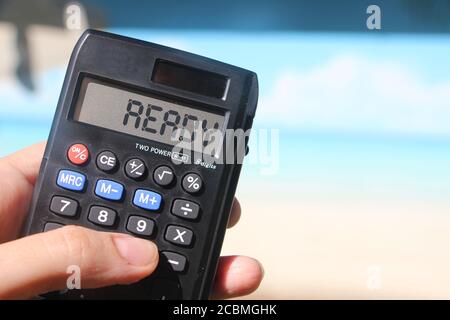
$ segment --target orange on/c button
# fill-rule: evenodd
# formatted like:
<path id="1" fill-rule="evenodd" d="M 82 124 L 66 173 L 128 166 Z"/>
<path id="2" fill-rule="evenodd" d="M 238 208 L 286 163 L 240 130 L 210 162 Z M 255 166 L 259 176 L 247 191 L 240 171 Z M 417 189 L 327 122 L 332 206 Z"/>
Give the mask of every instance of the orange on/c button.
<path id="1" fill-rule="evenodd" d="M 85 145 L 81 144 L 74 144 L 68 149 L 67 156 L 70 162 L 76 165 L 81 165 L 87 162 L 89 158 L 89 151 L 87 147 Z"/>

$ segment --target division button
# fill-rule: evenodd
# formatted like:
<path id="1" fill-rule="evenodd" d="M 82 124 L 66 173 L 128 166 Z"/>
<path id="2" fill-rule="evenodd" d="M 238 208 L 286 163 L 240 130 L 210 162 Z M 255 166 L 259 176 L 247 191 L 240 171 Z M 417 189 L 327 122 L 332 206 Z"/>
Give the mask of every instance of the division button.
<path id="1" fill-rule="evenodd" d="M 146 173 L 146 167 L 143 161 L 139 159 L 135 158 L 128 160 L 125 166 L 125 172 L 128 177 L 132 179 L 139 180 L 144 178 Z"/>
<path id="2" fill-rule="evenodd" d="M 57 185 L 65 189 L 75 191 L 82 191 L 84 188 L 86 181 L 86 177 L 82 174 L 74 171 L 68 170 L 60 170 L 58 174 L 57 181 Z"/>
<path id="3" fill-rule="evenodd" d="M 192 243 L 193 237 L 193 232 L 190 230 L 186 228 L 178 226 L 171 225 L 167 227 L 167 228 L 165 236 L 165 239 L 171 243 L 183 246 L 188 246 Z"/>
<path id="4" fill-rule="evenodd" d="M 155 224 L 153 220 L 146 218 L 145 218 L 138 216 L 130 216 L 127 223 L 127 227 L 126 227 L 128 231 L 134 234 L 146 236 L 151 236 L 153 232 Z"/>
<path id="5" fill-rule="evenodd" d="M 95 194 L 100 197 L 109 200 L 117 201 L 122 199 L 124 188 L 121 184 L 114 181 L 101 179 L 97 181 L 95 189 Z"/>
<path id="6" fill-rule="evenodd" d="M 69 147 L 69 148 L 67 152 L 67 156 L 70 162 L 75 165 L 82 165 L 86 163 L 88 161 L 89 157 L 89 151 L 87 147 L 85 145 L 81 144 L 74 144 Z"/>
<path id="7" fill-rule="evenodd" d="M 171 212 L 175 215 L 186 219 L 194 220 L 198 217 L 200 209 L 199 205 L 193 202 L 181 199 L 176 199 L 173 204 Z"/>
<path id="8" fill-rule="evenodd" d="M 143 209 L 148 210 L 154 211 L 159 209 L 161 205 L 162 199 L 161 195 L 155 192 L 149 190 L 141 189 L 137 189 L 134 195 L 133 202 L 134 205 Z"/>
<path id="9" fill-rule="evenodd" d="M 174 175 L 173 171 L 170 167 L 166 166 L 159 166 L 154 172 L 153 176 L 154 180 L 158 185 L 163 186 L 167 186 L 171 184 L 174 179 Z"/>
<path id="10" fill-rule="evenodd" d="M 59 215 L 64 216 L 72 217 L 76 215 L 78 208 L 78 202 L 75 200 L 65 197 L 58 196 L 54 196 L 51 201 L 50 208 L 51 211 Z"/>
<path id="11" fill-rule="evenodd" d="M 174 252 L 164 251 L 162 252 L 161 252 L 167 262 L 171 267 L 173 271 L 178 272 L 183 272 L 185 269 L 187 260 L 186 257 L 180 254 Z"/>
<path id="12" fill-rule="evenodd" d="M 202 179 L 201 178 L 198 174 L 194 173 L 189 173 L 184 176 L 184 177 L 182 181 L 182 186 L 185 191 L 189 193 L 194 194 L 200 191 L 203 185 Z"/>
<path id="13" fill-rule="evenodd" d="M 44 232 L 51 231 L 59 228 L 64 227 L 64 225 L 59 223 L 49 222 L 47 222 L 44 227 Z"/>
<path id="14" fill-rule="evenodd" d="M 117 213 L 112 209 L 100 206 L 92 206 L 89 211 L 88 220 L 94 223 L 95 224 L 103 226 L 113 226 L 115 222 Z"/>
<path id="15" fill-rule="evenodd" d="M 96 164 L 99 169 L 105 172 L 110 172 L 114 170 L 116 168 L 117 164 L 117 158 L 114 153 L 113 153 L 109 151 L 102 151 L 97 157 Z"/>

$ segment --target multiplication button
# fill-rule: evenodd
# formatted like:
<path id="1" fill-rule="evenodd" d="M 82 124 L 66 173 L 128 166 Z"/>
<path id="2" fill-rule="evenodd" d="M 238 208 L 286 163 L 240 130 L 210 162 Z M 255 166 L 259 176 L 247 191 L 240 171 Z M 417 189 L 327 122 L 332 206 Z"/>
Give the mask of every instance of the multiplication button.
<path id="1" fill-rule="evenodd" d="M 135 158 L 128 160 L 125 166 L 125 172 L 128 177 L 132 179 L 139 180 L 143 179 L 145 176 L 147 170 L 145 164 L 142 160 Z"/>
<path id="2" fill-rule="evenodd" d="M 190 246 L 193 240 L 193 232 L 190 230 L 186 228 L 179 226 L 171 225 L 167 227 L 167 228 L 165 236 L 165 239 L 171 243 L 183 246 Z"/>

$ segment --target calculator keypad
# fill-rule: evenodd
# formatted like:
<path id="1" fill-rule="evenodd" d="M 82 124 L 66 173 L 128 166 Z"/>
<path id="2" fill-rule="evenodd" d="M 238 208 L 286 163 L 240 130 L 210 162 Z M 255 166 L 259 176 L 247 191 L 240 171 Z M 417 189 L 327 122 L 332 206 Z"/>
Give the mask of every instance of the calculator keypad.
<path id="1" fill-rule="evenodd" d="M 200 217 L 201 211 L 200 205 L 189 198 L 201 192 L 204 187 L 204 182 L 199 174 L 192 172 L 188 172 L 177 178 L 175 171 L 169 165 L 163 165 L 152 167 L 137 157 L 132 157 L 121 159 L 113 152 L 108 150 L 101 150 L 97 153 L 92 154 L 93 164 L 99 174 L 95 176 L 88 175 L 68 168 L 59 168 L 56 185 L 67 191 L 54 195 L 49 206 L 50 211 L 58 216 L 73 219 L 86 219 L 92 224 L 112 231 L 116 229 L 131 233 L 136 236 L 153 239 L 161 239 L 163 244 L 161 254 L 162 261 L 172 272 L 181 273 L 188 270 L 188 255 L 184 252 L 194 247 L 195 233 L 186 223 L 197 223 Z M 87 205 L 82 199 L 77 198 L 77 193 L 91 193 L 95 195 L 93 203 Z M 66 225 L 57 221 L 48 221 L 44 227 L 44 231 L 52 230 Z M 73 148 L 82 144 L 72 144 L 73 152 L 81 153 L 80 157 L 89 156 L 89 151 L 82 148 Z M 167 198 L 167 191 L 178 187 L 178 194 L 182 197 Z M 158 220 L 159 215 L 168 215 L 173 218 L 162 220 L 167 222 L 162 225 Z M 155 293 L 157 295 L 166 296 L 171 292 Z M 82 164 L 74 163 L 69 158 L 69 163 L 77 166 Z M 130 188 L 130 179 L 135 180 Z M 124 206 L 129 209 L 123 211 Z M 92 165 L 88 163 L 86 167 Z"/>

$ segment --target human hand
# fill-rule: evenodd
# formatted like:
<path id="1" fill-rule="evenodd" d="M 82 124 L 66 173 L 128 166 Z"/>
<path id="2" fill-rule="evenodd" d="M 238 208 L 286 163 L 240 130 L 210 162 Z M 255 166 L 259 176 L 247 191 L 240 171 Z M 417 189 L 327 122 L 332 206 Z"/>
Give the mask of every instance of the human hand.
<path id="1" fill-rule="evenodd" d="M 153 242 L 133 237 L 125 234 L 100 232 L 76 226 L 68 226 L 55 230 L 30 236 L 16 240 L 25 216 L 28 211 L 44 150 L 45 144 L 41 143 L 0 159 L 0 298 L 7 299 L 29 298 L 46 292 L 65 289 L 68 275 L 66 271 L 69 265 L 78 265 L 82 271 L 82 288 L 94 288 L 112 285 L 133 283 L 151 274 L 158 264 L 158 249 Z M 263 270 L 260 264 L 254 259 L 242 256 L 220 257 L 212 298 L 222 299 L 249 294 L 259 286 L 263 276 Z M 235 199 L 229 224 L 229 228 L 238 222 L 241 211 L 239 202 Z"/>

